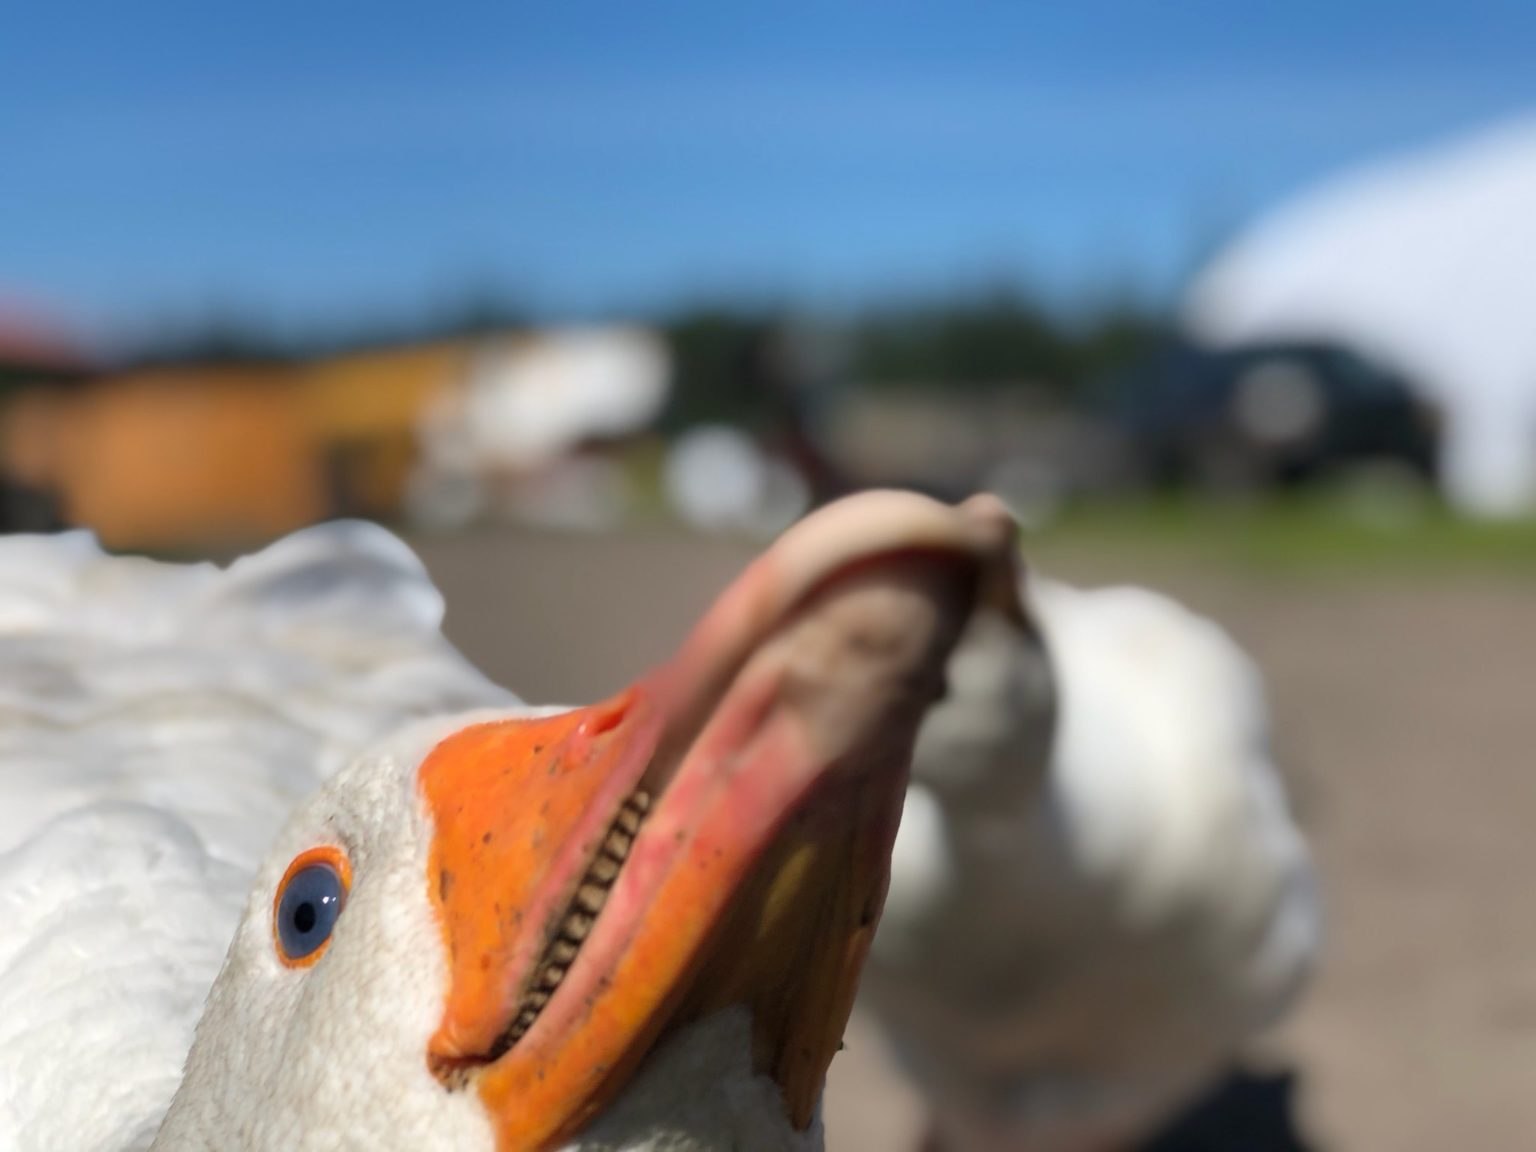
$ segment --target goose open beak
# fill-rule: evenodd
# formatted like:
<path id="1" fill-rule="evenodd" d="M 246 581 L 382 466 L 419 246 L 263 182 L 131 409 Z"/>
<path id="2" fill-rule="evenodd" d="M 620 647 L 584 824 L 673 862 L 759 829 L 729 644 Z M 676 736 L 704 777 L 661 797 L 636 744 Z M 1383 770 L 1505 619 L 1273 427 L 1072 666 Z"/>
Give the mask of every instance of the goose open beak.
<path id="1" fill-rule="evenodd" d="M 909 493 L 867 493 L 829 506 L 792 528 L 727 589 L 671 660 L 607 702 L 546 717 L 468 727 L 439 744 L 420 768 L 419 785 L 434 826 L 429 881 L 450 962 L 445 1010 L 426 1057 L 445 1086 L 479 1094 L 494 1122 L 499 1152 L 539 1152 L 573 1136 L 614 1097 L 663 1033 L 735 1003 L 753 1011 L 755 1064 L 780 1084 L 788 1117 L 798 1129 L 810 1124 L 852 1005 L 859 974 L 879 916 L 917 727 L 941 689 L 945 663 L 977 599 L 1011 594 L 1013 525 L 1000 503 L 980 498 L 954 509 Z"/>

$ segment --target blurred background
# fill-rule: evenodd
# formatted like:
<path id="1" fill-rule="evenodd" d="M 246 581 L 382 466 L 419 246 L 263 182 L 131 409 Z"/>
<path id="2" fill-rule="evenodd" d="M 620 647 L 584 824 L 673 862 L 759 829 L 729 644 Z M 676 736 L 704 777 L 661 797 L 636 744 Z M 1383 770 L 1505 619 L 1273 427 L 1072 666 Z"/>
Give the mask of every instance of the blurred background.
<path id="1" fill-rule="evenodd" d="M 1524 914 L 1536 857 L 1530 693 L 1536 610 L 1536 6 L 1478 0 L 1372 3 L 780 4 L 758 10 L 664 0 L 646 5 L 264 5 L 237 12 L 197 4 L 35 5 L 8 13 L 0 54 L 0 531 L 90 527 L 113 549 L 221 558 L 325 517 L 370 516 L 405 534 L 445 590 L 450 634 L 478 664 L 531 699 L 595 698 L 654 660 L 763 540 L 818 502 L 863 486 L 899 484 L 951 498 L 991 488 L 1019 513 L 1031 564 L 1074 581 L 1148 583 L 1218 617 L 1259 659 L 1269 679 L 1281 752 L 1322 863 L 1330 923 L 1327 963 L 1301 1011 L 1276 1040 L 1309 1140 L 1332 1150 L 1528 1149 L 1536 1136 L 1536 921 Z M 834 1148 L 903 1149 L 914 1141 L 916 1109 L 862 1023 L 834 1073 L 829 1120 Z"/>

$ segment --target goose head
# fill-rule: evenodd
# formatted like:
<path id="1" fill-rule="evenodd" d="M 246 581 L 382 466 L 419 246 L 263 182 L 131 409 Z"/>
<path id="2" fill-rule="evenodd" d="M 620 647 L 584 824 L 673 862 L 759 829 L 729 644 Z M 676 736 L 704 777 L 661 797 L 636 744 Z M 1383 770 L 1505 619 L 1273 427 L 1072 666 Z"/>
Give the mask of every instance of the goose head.
<path id="1" fill-rule="evenodd" d="M 1011 551 L 1012 523 L 992 501 L 949 508 L 916 496 L 877 492 L 834 504 L 790 530 L 724 593 L 671 659 L 612 698 L 582 709 L 520 708 L 419 722 L 362 754 L 291 818 L 257 874 L 246 909 L 203 1013 L 182 1082 L 153 1146 L 156 1150 L 409 1149 L 425 1152 L 540 1152 L 547 1149 L 807 1148 L 819 1144 L 819 1098 L 880 912 L 916 727 L 942 688 L 943 665 L 975 603 Z"/>

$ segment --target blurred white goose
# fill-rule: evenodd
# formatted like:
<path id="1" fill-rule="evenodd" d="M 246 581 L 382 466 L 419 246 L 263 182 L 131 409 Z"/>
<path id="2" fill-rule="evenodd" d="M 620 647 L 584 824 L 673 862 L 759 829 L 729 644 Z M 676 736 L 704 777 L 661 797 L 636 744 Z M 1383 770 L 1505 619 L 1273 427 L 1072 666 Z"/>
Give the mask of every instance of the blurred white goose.
<path id="1" fill-rule="evenodd" d="M 892 890 L 865 980 L 867 999 L 930 1105 L 934 1147 L 950 1152 L 1073 1152 L 1131 1148 L 1223 1071 L 1244 1041 L 1278 1017 L 1305 983 L 1319 945 L 1319 909 L 1309 857 L 1270 759 L 1263 685 L 1249 660 L 1219 627 L 1158 594 L 1133 588 L 1081 591 L 1031 575 L 1022 583 L 1028 621 L 979 612 L 951 665 L 949 698 L 932 712 L 922 732 L 893 863 Z"/>
<path id="2" fill-rule="evenodd" d="M 820 1147 L 819 1096 L 878 916 L 913 738 L 986 571 L 1006 563 L 1008 524 L 995 505 L 950 509 L 913 497 L 879 494 L 828 508 L 790 531 L 721 598 L 673 659 L 612 700 L 582 709 L 530 709 L 477 675 L 439 636 L 440 601 L 413 556 L 383 530 L 348 524 L 304 532 L 225 570 L 104 557 L 86 536 L 0 540 L 0 1147 L 8 1151 L 404 1149 L 426 1152 L 805 1150 Z"/>

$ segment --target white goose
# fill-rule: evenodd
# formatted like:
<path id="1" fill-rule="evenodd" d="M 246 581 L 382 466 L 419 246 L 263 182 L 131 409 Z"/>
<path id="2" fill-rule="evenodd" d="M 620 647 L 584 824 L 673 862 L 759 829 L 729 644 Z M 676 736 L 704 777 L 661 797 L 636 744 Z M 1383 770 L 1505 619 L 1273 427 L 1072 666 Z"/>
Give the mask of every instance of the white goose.
<path id="1" fill-rule="evenodd" d="M 0 1149 L 21 1152 L 380 1149 L 455 1151 L 817 1149 L 819 1095 L 879 912 L 914 732 L 979 591 L 1000 596 L 1012 532 L 998 505 L 981 501 L 955 511 L 912 496 L 876 493 L 830 507 L 791 530 L 723 596 L 671 661 L 617 697 L 586 709 L 531 709 L 482 679 L 439 636 L 439 600 L 410 552 L 380 529 L 339 525 L 302 533 L 224 571 L 104 557 L 87 537 L 0 540 Z"/>
<path id="2" fill-rule="evenodd" d="M 1021 582 L 1026 618 L 979 611 L 951 664 L 949 697 L 933 710 L 919 738 L 905 813 L 894 854 L 891 895 L 865 978 L 867 1000 L 892 1039 L 899 1060 L 923 1089 L 934 1125 L 931 1145 L 949 1152 L 1095 1152 L 1132 1148 L 1222 1072 L 1243 1042 L 1282 1013 L 1304 984 L 1319 946 L 1319 908 L 1311 865 L 1270 758 L 1263 688 L 1254 666 L 1222 630 L 1162 596 L 1132 587 L 1081 591 L 1032 575 Z"/>

